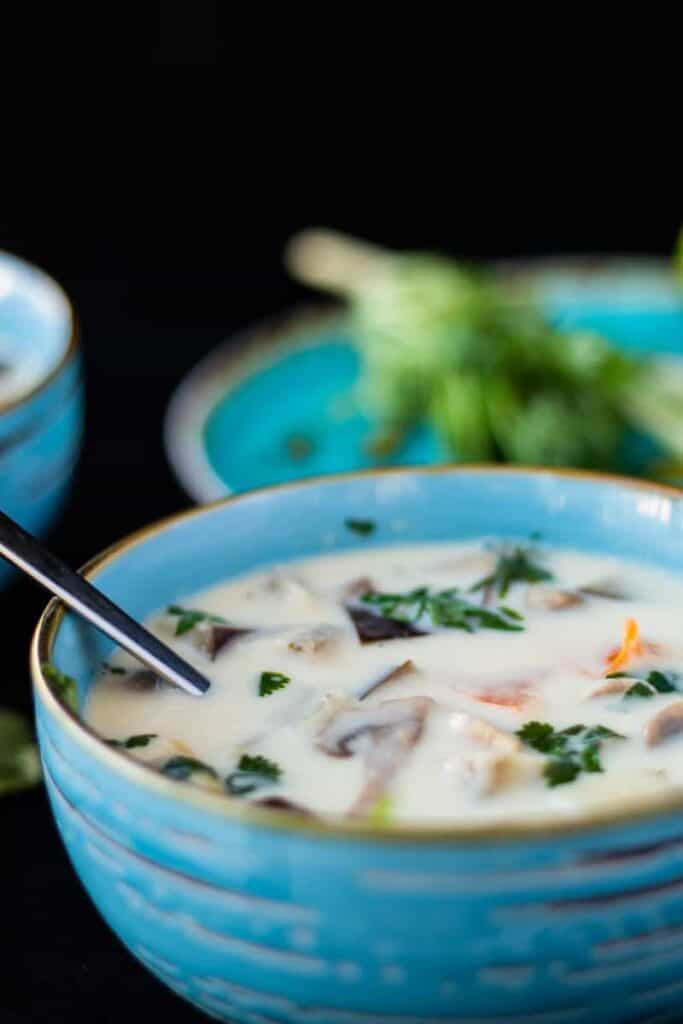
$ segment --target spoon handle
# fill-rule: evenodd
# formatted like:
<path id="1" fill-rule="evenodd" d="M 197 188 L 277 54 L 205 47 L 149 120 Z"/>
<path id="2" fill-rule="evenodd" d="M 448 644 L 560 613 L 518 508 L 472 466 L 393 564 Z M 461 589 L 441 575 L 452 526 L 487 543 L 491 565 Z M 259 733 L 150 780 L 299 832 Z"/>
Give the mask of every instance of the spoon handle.
<path id="1" fill-rule="evenodd" d="M 101 631 L 159 675 L 194 695 L 203 695 L 211 685 L 204 676 L 111 601 L 99 590 L 46 549 L 20 526 L 0 511 L 0 554 L 59 598 L 69 607 L 96 626 Z"/>

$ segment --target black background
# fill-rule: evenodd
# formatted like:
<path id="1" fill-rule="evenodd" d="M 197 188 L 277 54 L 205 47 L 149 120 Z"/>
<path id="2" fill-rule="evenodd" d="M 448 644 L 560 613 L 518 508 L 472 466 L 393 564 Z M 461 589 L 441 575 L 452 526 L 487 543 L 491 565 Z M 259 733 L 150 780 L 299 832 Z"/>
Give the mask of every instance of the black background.
<path id="1" fill-rule="evenodd" d="M 493 162 L 463 146 L 460 155 L 442 140 L 418 151 L 424 157 L 419 171 L 408 170 L 403 158 L 414 142 L 400 139 L 379 159 L 350 138 L 348 124 L 338 124 L 336 145 L 323 144 L 316 116 L 295 127 L 309 134 L 309 148 L 280 142 L 282 125 L 257 129 L 260 145 L 236 135 L 231 112 L 241 96 L 226 97 L 208 130 L 197 131 L 175 122 L 171 100 L 131 135 L 123 119 L 95 127 L 86 117 L 81 126 L 86 147 L 61 155 L 70 162 L 68 181 L 45 172 L 39 186 L 16 187 L 0 210 L 0 246 L 42 265 L 69 290 L 81 322 L 87 393 L 86 438 L 72 496 L 48 543 L 74 566 L 131 530 L 189 504 L 165 462 L 161 444 L 161 417 L 174 386 L 199 358 L 232 331 L 302 300 L 305 293 L 286 278 L 279 256 L 287 236 L 298 227 L 321 222 L 396 247 L 439 247 L 474 260 L 555 252 L 671 252 L 681 211 L 677 196 L 666 196 L 666 174 L 655 161 L 653 178 L 625 181 L 623 164 L 617 170 L 596 159 L 562 175 L 546 147 L 524 169 L 510 147 Z M 0 806 L 0 1018 L 3 1024 L 140 1020 L 144 1011 L 170 1024 L 202 1019 L 169 993 L 126 953 L 95 912 L 67 862 L 42 791 L 4 798 Z M 45 597 L 21 580 L 0 596 L 1 703 L 30 710 L 26 664 L 29 638 Z M 213 65 L 221 59 L 213 4 L 198 5 L 195 21 L 179 20 L 175 3 L 148 28 L 155 65 Z"/>

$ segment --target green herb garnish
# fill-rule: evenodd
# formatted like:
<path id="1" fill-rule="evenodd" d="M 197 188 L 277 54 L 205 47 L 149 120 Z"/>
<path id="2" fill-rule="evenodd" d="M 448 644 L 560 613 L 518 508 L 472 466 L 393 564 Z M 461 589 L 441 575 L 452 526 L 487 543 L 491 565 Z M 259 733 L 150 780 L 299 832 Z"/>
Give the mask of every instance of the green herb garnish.
<path id="1" fill-rule="evenodd" d="M 118 675 L 125 675 L 127 670 L 122 667 L 114 666 L 106 662 L 102 662 L 102 666 L 105 670 L 111 674 Z"/>
<path id="2" fill-rule="evenodd" d="M 456 588 L 433 593 L 426 587 L 419 587 L 405 594 L 368 592 L 360 599 L 365 603 L 377 606 L 382 617 L 404 622 L 415 622 L 424 615 L 428 615 L 433 624 L 473 632 L 478 628 L 485 628 L 512 631 L 523 630 L 523 617 L 517 612 L 503 606 L 493 609 L 472 603 L 462 596 Z"/>
<path id="3" fill-rule="evenodd" d="M 602 725 L 591 726 L 577 725 L 558 731 L 548 723 L 532 721 L 526 724 L 515 734 L 528 746 L 548 756 L 543 773 L 548 785 L 552 787 L 573 781 L 583 771 L 591 773 L 603 771 L 600 756 L 602 741 L 609 739 L 624 739 L 625 737 Z"/>
<path id="4" fill-rule="evenodd" d="M 134 749 L 140 747 L 146 747 L 150 741 L 157 738 L 157 734 L 136 734 L 123 741 L 113 739 L 106 741 L 112 746 L 128 749 Z"/>
<path id="5" fill-rule="evenodd" d="M 178 617 L 178 621 L 176 625 L 175 635 L 180 636 L 192 630 L 200 623 L 204 621 L 219 624 L 226 624 L 226 620 L 219 616 L 195 609 L 186 609 L 180 606 L 172 605 L 167 608 L 167 614 Z"/>
<path id="6" fill-rule="evenodd" d="M 554 580 L 554 574 L 538 563 L 536 552 L 531 548 L 520 546 L 504 546 L 498 555 L 496 566 L 491 574 L 474 584 L 470 589 L 471 591 L 490 590 L 496 591 L 499 598 L 504 598 L 507 594 L 511 585 L 517 582 L 536 583 Z"/>
<path id="7" fill-rule="evenodd" d="M 261 674 L 259 686 L 259 696 L 266 696 L 287 686 L 291 681 L 290 677 L 278 672 L 265 671 Z"/>
<path id="8" fill-rule="evenodd" d="M 377 524 L 374 520 L 366 519 L 347 518 L 344 522 L 347 529 L 357 534 L 366 536 L 372 534 L 376 529 Z"/>
<path id="9" fill-rule="evenodd" d="M 628 673 L 614 674 L 608 678 L 614 678 L 620 676 L 627 678 L 634 678 L 635 682 L 623 694 L 623 698 L 650 698 L 660 694 L 677 692 L 679 688 L 676 684 L 679 676 L 673 672 L 665 672 L 654 670 L 642 678 Z"/>
<path id="10" fill-rule="evenodd" d="M 45 662 L 41 665 L 43 674 L 50 683 L 52 691 L 58 698 L 63 703 L 70 708 L 73 712 L 78 712 L 78 690 L 76 682 L 73 678 L 61 672 L 49 662 Z"/>
<path id="11" fill-rule="evenodd" d="M 20 714 L 9 710 L 0 710 L 0 796 L 35 785 L 41 778 L 40 760 L 27 722 Z"/>
<path id="12" fill-rule="evenodd" d="M 370 810 L 367 816 L 367 823 L 378 828 L 384 828 L 389 826 L 392 822 L 394 815 L 394 803 L 391 797 L 385 794 L 379 797 Z"/>
<path id="13" fill-rule="evenodd" d="M 214 769 L 202 762 L 194 758 L 180 755 L 173 757 L 165 763 L 161 770 L 163 774 L 176 781 L 184 781 L 190 778 L 193 774 L 198 773 L 204 774 L 216 779 L 218 776 Z"/>
<path id="14" fill-rule="evenodd" d="M 226 780 L 226 787 L 231 795 L 240 796 L 246 795 L 263 786 L 279 781 L 282 772 L 277 764 L 260 755 L 253 755 L 243 754 L 239 761 L 237 770 L 229 775 Z"/>

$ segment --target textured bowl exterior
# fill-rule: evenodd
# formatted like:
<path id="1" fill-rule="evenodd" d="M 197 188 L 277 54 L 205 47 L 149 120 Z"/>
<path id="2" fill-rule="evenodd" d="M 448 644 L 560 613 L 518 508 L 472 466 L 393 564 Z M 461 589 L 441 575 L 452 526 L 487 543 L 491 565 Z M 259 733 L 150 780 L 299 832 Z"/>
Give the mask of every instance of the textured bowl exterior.
<path id="1" fill-rule="evenodd" d="M 55 519 L 69 490 L 80 446 L 83 415 L 83 393 L 80 363 L 76 346 L 76 327 L 68 300 L 54 282 L 41 272 L 9 254 L 0 252 L 0 331 L 13 342 L 19 359 L 23 349 L 30 349 L 44 366 L 44 373 L 35 387 L 17 402 L 5 405 L 0 400 L 0 507 L 32 533 L 43 534 Z M 8 581 L 14 571 L 0 559 L 0 588 Z"/>
<path id="2" fill-rule="evenodd" d="M 675 1021 L 683 988 L 683 816 L 678 805 L 578 827 L 523 827 L 484 833 L 357 832 L 297 823 L 280 814 L 265 814 L 162 778 L 98 740 L 56 702 L 41 677 L 37 664 L 50 653 L 58 667 L 76 677 L 83 700 L 92 671 L 110 649 L 95 633 L 66 616 L 61 623 L 53 606 L 38 632 L 33 655 L 38 733 L 51 807 L 75 868 L 102 915 L 135 956 L 176 992 L 219 1019 L 244 1024 L 391 1024 Z M 251 567 L 319 551 L 368 544 L 339 527 L 345 516 L 362 513 L 379 521 L 377 542 L 451 539 L 496 533 L 520 537 L 540 527 L 546 541 L 641 558 L 683 569 L 683 506 L 676 492 L 603 478 L 467 467 L 439 472 L 417 471 L 328 479 L 243 497 L 196 513 L 140 537 L 94 566 L 96 582 L 134 614 L 143 614 L 172 597 Z"/>

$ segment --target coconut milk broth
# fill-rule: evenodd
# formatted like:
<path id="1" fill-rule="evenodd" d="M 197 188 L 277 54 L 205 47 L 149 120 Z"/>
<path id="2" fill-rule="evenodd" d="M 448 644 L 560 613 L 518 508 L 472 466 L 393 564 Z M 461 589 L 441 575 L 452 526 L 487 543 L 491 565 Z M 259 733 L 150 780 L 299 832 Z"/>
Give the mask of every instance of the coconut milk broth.
<path id="1" fill-rule="evenodd" d="M 312 814 L 433 824 L 456 824 L 569 815 L 683 784 L 683 731 L 677 737 L 678 685 L 673 674 L 683 670 L 683 587 L 672 575 L 630 562 L 571 551 L 539 548 L 530 557 L 552 580 L 513 582 L 503 597 L 495 585 L 470 589 L 500 567 L 501 547 L 485 542 L 373 548 L 309 559 L 235 579 L 182 599 L 183 609 L 196 609 L 251 632 L 230 637 L 212 659 L 210 621 L 205 618 L 176 637 L 181 615 L 163 612 L 148 619 L 150 628 L 211 679 L 211 692 L 199 699 L 135 674 L 140 669 L 124 652 L 115 655 L 94 686 L 86 710 L 87 722 L 105 738 L 123 743 L 132 736 L 156 736 L 122 751 L 161 770 L 178 757 L 208 765 L 213 773 L 168 774 L 199 786 L 243 792 L 239 799 L 293 805 Z M 470 604 L 490 610 L 519 631 L 483 627 L 475 618 L 473 631 L 433 625 L 427 612 L 412 625 L 429 633 L 362 644 L 348 608 L 367 616 L 388 608 L 362 600 L 369 594 L 405 593 L 427 586 L 430 594 L 456 589 Z M 261 757 L 281 772 L 276 779 L 237 772 L 242 757 Z M 555 753 L 537 748 L 547 740 L 532 731 L 527 740 L 517 735 L 532 721 L 553 729 Z M 673 685 L 661 693 L 646 680 L 658 668 Z M 568 735 L 557 750 L 557 733 L 578 724 L 585 727 L 581 736 Z M 564 772 L 581 763 L 572 781 L 558 781 Z M 372 686 L 398 669 L 397 674 L 373 690 Z M 641 683 L 644 695 L 626 692 Z M 597 740 L 585 731 L 601 727 Z M 264 672 L 271 675 L 262 696 Z"/>

